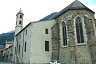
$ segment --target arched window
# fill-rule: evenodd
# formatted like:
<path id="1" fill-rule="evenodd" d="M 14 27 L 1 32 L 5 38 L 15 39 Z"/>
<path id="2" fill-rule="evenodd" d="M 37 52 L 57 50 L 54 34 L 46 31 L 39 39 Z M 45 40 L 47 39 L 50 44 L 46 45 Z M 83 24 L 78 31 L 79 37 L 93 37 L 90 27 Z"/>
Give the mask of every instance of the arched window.
<path id="1" fill-rule="evenodd" d="M 20 18 L 22 18 L 22 15 L 20 15 Z"/>
<path id="2" fill-rule="evenodd" d="M 23 22 L 19 21 L 19 25 L 20 24 Z"/>
<path id="3" fill-rule="evenodd" d="M 65 22 L 62 22 L 62 27 L 63 39 L 63 46 L 66 46 L 67 44 L 67 38 L 66 27 Z"/>
<path id="4" fill-rule="evenodd" d="M 79 43 L 84 43 L 84 38 L 83 31 L 82 22 L 82 18 L 81 17 L 77 17 L 76 20 L 76 24 L 75 22 L 76 28 L 77 41 Z"/>

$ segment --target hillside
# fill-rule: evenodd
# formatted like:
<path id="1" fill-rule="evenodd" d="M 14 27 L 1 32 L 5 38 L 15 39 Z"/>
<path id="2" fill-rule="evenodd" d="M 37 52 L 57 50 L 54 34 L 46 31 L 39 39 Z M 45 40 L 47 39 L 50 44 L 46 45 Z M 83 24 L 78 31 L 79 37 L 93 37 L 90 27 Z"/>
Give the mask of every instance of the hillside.
<path id="1" fill-rule="evenodd" d="M 41 21 L 50 20 L 50 18 L 57 14 L 57 12 L 54 12 L 50 14 L 39 20 Z"/>
<path id="2" fill-rule="evenodd" d="M 13 32 L 15 31 L 11 32 L 0 34 L 0 45 L 3 45 L 4 44 L 7 39 L 7 41 L 11 41 L 15 38 L 14 37 L 15 32 Z"/>

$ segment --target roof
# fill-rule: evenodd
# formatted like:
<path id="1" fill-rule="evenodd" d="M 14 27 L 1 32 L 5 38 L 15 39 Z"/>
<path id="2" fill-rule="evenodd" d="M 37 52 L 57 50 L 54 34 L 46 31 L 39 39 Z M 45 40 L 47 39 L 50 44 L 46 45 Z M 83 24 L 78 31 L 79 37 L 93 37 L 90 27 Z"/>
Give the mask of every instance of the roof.
<path id="1" fill-rule="evenodd" d="M 15 15 L 21 14 L 24 15 L 20 7 L 20 11 Z"/>
<path id="2" fill-rule="evenodd" d="M 53 19 L 56 18 L 64 13 L 69 10 L 78 10 L 82 9 L 83 10 L 84 9 L 89 11 L 93 13 L 96 13 L 90 9 L 80 2 L 81 1 L 76 0 L 70 4 L 62 10 L 56 14 L 56 15 L 49 19 Z"/>

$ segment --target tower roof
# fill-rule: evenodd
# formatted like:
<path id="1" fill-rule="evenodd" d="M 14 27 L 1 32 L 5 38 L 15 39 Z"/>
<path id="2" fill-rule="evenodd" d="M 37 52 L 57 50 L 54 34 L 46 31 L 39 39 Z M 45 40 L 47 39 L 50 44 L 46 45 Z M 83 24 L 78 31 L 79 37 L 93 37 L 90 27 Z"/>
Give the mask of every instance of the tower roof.
<path id="1" fill-rule="evenodd" d="M 81 1 L 76 0 L 70 4 L 62 10 L 61 11 L 57 13 L 58 14 L 51 18 L 51 19 L 55 18 L 59 16 L 69 10 L 78 10 L 85 9 L 93 13 L 96 13 L 90 9 L 80 2 Z"/>
<path id="2" fill-rule="evenodd" d="M 20 7 L 20 11 L 15 15 L 21 14 L 24 15 Z"/>

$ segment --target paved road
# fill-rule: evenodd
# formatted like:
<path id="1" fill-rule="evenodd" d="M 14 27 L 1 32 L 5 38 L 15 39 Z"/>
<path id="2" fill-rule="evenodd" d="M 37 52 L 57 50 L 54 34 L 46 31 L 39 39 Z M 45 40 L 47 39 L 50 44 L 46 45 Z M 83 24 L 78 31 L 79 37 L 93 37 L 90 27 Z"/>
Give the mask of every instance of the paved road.
<path id="1" fill-rule="evenodd" d="M 16 63 L 12 63 L 4 62 L 0 62 L 0 64 L 14 64 Z"/>

